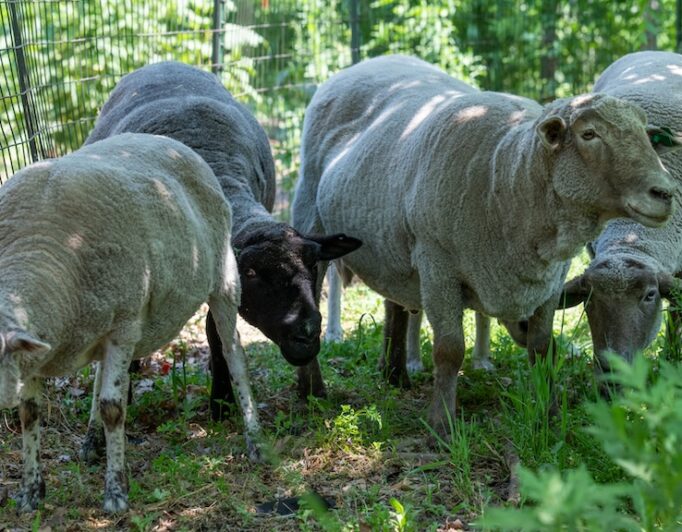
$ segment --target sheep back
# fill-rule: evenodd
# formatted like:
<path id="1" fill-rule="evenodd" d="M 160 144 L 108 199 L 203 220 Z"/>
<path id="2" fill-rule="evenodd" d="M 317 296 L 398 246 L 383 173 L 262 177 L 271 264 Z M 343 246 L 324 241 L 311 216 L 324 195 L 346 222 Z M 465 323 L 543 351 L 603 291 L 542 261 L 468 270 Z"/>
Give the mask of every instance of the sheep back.
<path id="1" fill-rule="evenodd" d="M 505 202 L 529 206 L 546 204 L 546 198 L 524 188 L 512 192 L 517 183 L 505 182 L 506 168 L 518 168 L 526 164 L 523 149 L 499 156 L 495 152 L 511 128 L 540 116 L 543 108 L 532 100 L 499 93 L 482 93 L 420 60 L 399 56 L 376 58 L 335 75 L 317 91 L 308 109 L 304 125 L 301 173 L 293 209 L 294 226 L 301 231 L 321 230 L 346 232 L 362 238 L 364 246 L 343 261 L 372 288 L 409 309 L 421 309 L 420 276 L 428 268 L 447 278 L 442 280 L 471 287 L 478 298 L 468 303 L 490 315 L 515 319 L 526 317 L 561 288 L 567 265 L 558 261 L 528 260 L 537 256 L 538 231 L 542 229 L 542 213 L 536 212 L 531 216 L 500 220 L 496 193 L 502 189 Z M 415 241 L 446 250 L 447 263 L 436 263 L 436 257 L 419 257 Z M 568 254 L 579 251 L 577 242 Z M 491 165 L 491 154 L 499 158 Z"/>
<path id="2" fill-rule="evenodd" d="M 243 218 L 248 218 L 249 212 L 242 215 L 238 198 L 254 198 L 271 212 L 275 197 L 275 171 L 268 139 L 264 131 L 248 110 L 234 99 L 214 75 L 178 62 L 164 62 L 146 66 L 123 77 L 112 92 L 86 142 L 91 143 L 121 132 L 140 132 L 168 136 L 192 148 L 210 165 L 219 181 L 226 196 L 234 206 L 234 227 L 241 227 Z M 248 208 L 252 201 L 243 201 Z"/>
<path id="3" fill-rule="evenodd" d="M 4 281 L 0 291 L 21 294 L 21 310 L 15 309 L 15 315 L 53 347 L 50 362 L 42 368 L 41 376 L 61 375 L 101 357 L 101 341 L 116 328 L 129 327 L 138 338 L 134 357 L 142 357 L 172 339 L 210 293 L 221 284 L 228 254 L 232 214 L 213 172 L 199 156 L 178 141 L 150 135 L 124 134 L 94 143 L 60 159 L 41 161 L 19 172 L 0 189 L 0 268 Z"/>

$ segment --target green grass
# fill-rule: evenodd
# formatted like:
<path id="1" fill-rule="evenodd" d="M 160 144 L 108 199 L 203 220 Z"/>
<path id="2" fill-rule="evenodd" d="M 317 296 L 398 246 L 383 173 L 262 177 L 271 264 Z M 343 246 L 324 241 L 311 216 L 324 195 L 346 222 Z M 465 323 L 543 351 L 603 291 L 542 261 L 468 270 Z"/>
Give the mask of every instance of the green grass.
<path id="1" fill-rule="evenodd" d="M 89 369 L 48 386 L 47 397 L 50 406 L 43 430 L 43 462 L 46 473 L 47 497 L 39 514 L 16 517 L 11 500 L 0 506 L 0 528 L 107 529 L 242 530 L 436 530 L 459 520 L 466 525 L 478 519 L 490 506 L 507 506 L 518 464 L 560 482 L 607 483 L 622 483 L 628 478 L 622 467 L 606 453 L 589 430 L 592 412 L 585 404 L 597 397 L 591 362 L 589 331 L 579 308 L 556 316 L 557 364 L 529 366 L 525 351 L 514 344 L 503 329 L 494 324 L 491 344 L 496 372 L 474 370 L 466 359 L 458 387 L 458 413 L 446 437 L 436 438 L 424 420 L 431 393 L 431 331 L 426 323 L 422 331 L 422 353 L 427 370 L 413 377 L 413 388 L 405 393 L 384 383 L 376 366 L 381 352 L 383 308 L 380 298 L 359 283 L 346 290 L 343 315 L 348 338 L 340 344 L 323 344 L 320 360 L 329 396 L 302 405 L 295 394 L 295 370 L 286 364 L 273 345 L 257 337 L 246 343 L 253 386 L 274 459 L 270 465 L 248 463 L 238 412 L 222 423 L 209 422 L 206 345 L 200 316 L 191 321 L 180 339 L 156 356 L 134 381 L 146 389 L 130 406 L 127 427 L 131 511 L 113 518 L 100 512 L 103 483 L 103 465 L 88 467 L 77 462 L 78 449 L 86 428 L 93 374 Z M 21 445 L 17 412 L 2 411 L 0 420 L 9 430 L 0 431 L 0 490 L 16 491 L 20 473 Z M 297 514 L 289 518 L 258 514 L 257 508 L 262 502 L 314 492 L 335 502 L 335 509 L 325 512 L 313 498 L 304 499 Z M 469 354 L 474 341 L 473 314 L 466 313 L 465 330 Z M 663 332 L 650 351 L 653 356 L 667 345 Z M 166 375 L 159 374 L 165 360 L 173 365 Z M 589 471 L 589 481 L 569 471 Z"/>

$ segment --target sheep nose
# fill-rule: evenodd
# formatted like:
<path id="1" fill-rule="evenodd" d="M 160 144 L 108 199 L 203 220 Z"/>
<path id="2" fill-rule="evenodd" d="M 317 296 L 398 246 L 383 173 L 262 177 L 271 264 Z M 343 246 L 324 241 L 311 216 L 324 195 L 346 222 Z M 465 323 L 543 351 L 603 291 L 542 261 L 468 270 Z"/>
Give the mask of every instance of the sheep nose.
<path id="1" fill-rule="evenodd" d="M 669 205 L 672 201 L 673 194 L 672 190 L 660 187 L 652 187 L 649 191 L 650 196 L 654 199 L 665 203 Z"/>
<path id="2" fill-rule="evenodd" d="M 310 336 L 319 335 L 321 330 L 321 314 L 317 313 L 312 317 L 304 322 L 303 330 Z"/>
<path id="3" fill-rule="evenodd" d="M 321 329 L 321 315 L 317 313 L 311 317 L 307 319 L 303 320 L 296 336 L 296 339 L 303 342 L 308 341 L 312 338 L 319 336 Z"/>

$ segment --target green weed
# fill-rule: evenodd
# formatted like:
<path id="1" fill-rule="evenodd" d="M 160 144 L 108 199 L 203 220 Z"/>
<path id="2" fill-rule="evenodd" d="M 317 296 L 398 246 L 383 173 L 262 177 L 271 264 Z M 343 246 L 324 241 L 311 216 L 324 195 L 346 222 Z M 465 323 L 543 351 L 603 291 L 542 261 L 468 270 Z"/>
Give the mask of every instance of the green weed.
<path id="1" fill-rule="evenodd" d="M 609 403 L 601 399 L 588 405 L 591 421 L 588 431 L 596 440 L 610 459 L 622 469 L 625 481 L 618 483 L 598 483 L 584 465 L 562 473 L 553 468 L 533 472 L 524 468 L 519 469 L 521 492 L 527 504 L 519 509 L 488 509 L 479 522 L 480 526 L 503 530 L 679 530 L 682 526 L 682 366 L 661 361 L 657 372 L 654 363 L 639 355 L 631 365 L 615 355 L 608 359 L 613 371 L 607 378 L 619 387 Z"/>
<path id="2" fill-rule="evenodd" d="M 456 490 L 468 499 L 473 497 L 474 491 L 474 486 L 472 482 L 472 468 L 471 443 L 476 437 L 476 420 L 465 421 L 463 415 L 459 418 L 453 420 L 444 404 L 447 413 L 448 431 L 447 438 L 442 437 L 436 430 L 423 420 L 423 424 L 440 449 L 447 454 L 447 460 L 437 461 L 415 469 L 415 472 L 437 469 L 450 465 L 454 480 L 454 486 Z"/>

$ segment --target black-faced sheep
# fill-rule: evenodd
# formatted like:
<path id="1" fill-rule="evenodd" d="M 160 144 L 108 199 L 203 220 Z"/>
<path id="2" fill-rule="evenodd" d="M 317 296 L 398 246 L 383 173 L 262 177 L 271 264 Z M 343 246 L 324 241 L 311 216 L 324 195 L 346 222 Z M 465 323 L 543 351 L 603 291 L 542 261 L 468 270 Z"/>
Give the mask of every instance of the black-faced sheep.
<path id="1" fill-rule="evenodd" d="M 304 365 L 317 355 L 320 346 L 321 318 L 314 295 L 317 262 L 338 258 L 357 248 L 361 242 L 341 234 L 318 236 L 299 233 L 287 224 L 275 221 L 271 215 L 275 194 L 275 170 L 268 139 L 264 131 L 249 111 L 235 100 L 214 75 L 181 63 L 164 62 L 144 67 L 122 78 L 104 106 L 86 144 L 126 131 L 164 135 L 177 140 L 192 148 L 211 166 L 233 211 L 233 242 L 242 283 L 240 314 L 279 346 L 284 357 L 293 365 Z M 222 359 L 219 339 L 215 333 L 210 314 L 207 320 L 207 332 L 212 355 L 212 367 L 215 378 L 211 396 L 211 410 L 214 418 L 220 417 L 220 403 L 231 398 L 225 364 Z"/>
<path id="2" fill-rule="evenodd" d="M 531 358 L 546 355 L 551 339 L 551 325 L 570 259 L 613 218 L 626 215 L 653 227 L 663 224 L 671 216 L 673 183 L 648 141 L 644 112 L 637 106 L 605 95 L 587 95 L 555 102 L 543 108 L 534 101 L 506 94 L 478 91 L 420 60 L 401 56 L 374 58 L 338 73 L 317 90 L 306 113 L 302 142 L 302 166 L 293 207 L 294 226 L 301 231 L 343 231 L 363 239 L 363 247 L 342 261 L 370 287 L 405 309 L 424 309 L 434 331 L 434 392 L 429 414 L 430 422 L 440 430 L 447 426 L 446 415 L 454 416 L 457 376 L 465 353 L 461 318 L 465 307 L 512 322 L 529 319 L 527 344 Z M 301 370 L 301 377 L 322 386 L 316 361 Z"/>
<path id="3" fill-rule="evenodd" d="M 146 356 L 172 339 L 203 302 L 208 302 L 217 325 L 243 409 L 248 440 L 259 431 L 255 405 L 251 395 L 243 352 L 231 349 L 239 302 L 239 277 L 230 243 L 231 211 L 209 166 L 189 148 L 169 138 L 127 133 L 92 144 L 62 158 L 37 163 L 21 171 L 0 188 L 0 408 L 19 406 L 23 441 L 24 469 L 18 508 L 23 511 L 35 509 L 45 490 L 39 459 L 42 384 L 45 378 L 71 373 L 93 361 L 100 361 L 95 381 L 93 403 L 106 433 L 105 511 L 120 511 L 128 508 L 124 426 L 127 404 L 128 368 L 132 360 Z"/>
<path id="4" fill-rule="evenodd" d="M 587 270 L 581 275 L 565 284 L 566 302 L 568 306 L 587 301 L 586 311 L 592 336 L 594 352 L 601 369 L 609 368 L 604 352 L 612 351 L 629 360 L 639 351 L 647 347 L 657 334 L 661 323 L 661 298 L 669 298 L 674 287 L 679 287 L 679 281 L 673 277 L 682 271 L 682 209 L 680 205 L 680 195 L 675 194 L 675 213 L 668 225 L 659 229 L 652 229 L 628 220 L 617 220 L 610 222 L 602 233 L 590 246 L 594 257 Z M 638 104 L 644 109 L 650 122 L 663 127 L 662 131 L 652 133 L 651 139 L 665 166 L 678 183 L 682 183 L 682 152 L 677 151 L 682 133 L 682 55 L 666 52 L 639 52 L 624 56 L 607 68 L 597 81 L 594 89 Z"/>

